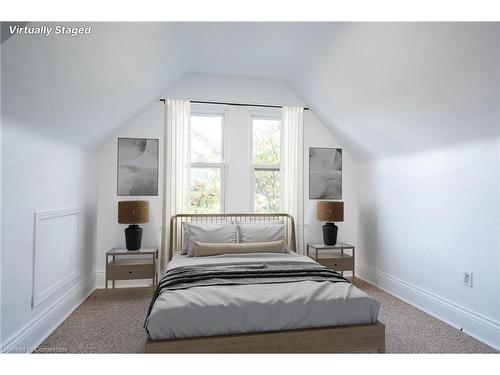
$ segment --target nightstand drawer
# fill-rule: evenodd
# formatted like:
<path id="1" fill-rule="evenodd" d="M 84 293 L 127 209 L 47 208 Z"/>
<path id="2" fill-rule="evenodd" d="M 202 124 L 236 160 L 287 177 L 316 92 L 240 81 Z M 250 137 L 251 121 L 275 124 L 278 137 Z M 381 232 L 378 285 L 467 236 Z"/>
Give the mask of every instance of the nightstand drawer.
<path id="1" fill-rule="evenodd" d="M 111 262 L 107 265 L 107 278 L 110 280 L 119 280 L 138 279 L 142 279 L 153 278 L 155 274 L 155 268 L 153 263 L 130 262 L 123 260 Z"/>
<path id="2" fill-rule="evenodd" d="M 352 257 L 348 258 L 322 258 L 315 260 L 322 265 L 329 268 L 333 270 L 340 271 L 353 270 L 354 266 L 354 261 Z"/>

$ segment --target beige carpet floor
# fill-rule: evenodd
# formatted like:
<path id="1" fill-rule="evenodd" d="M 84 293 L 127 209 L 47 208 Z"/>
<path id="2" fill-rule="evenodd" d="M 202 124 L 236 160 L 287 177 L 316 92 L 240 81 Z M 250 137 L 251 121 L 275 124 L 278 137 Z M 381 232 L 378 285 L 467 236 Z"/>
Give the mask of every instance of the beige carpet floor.
<path id="1" fill-rule="evenodd" d="M 152 294 L 151 288 L 128 288 L 107 291 L 100 289 L 95 291 L 38 347 L 37 352 L 46 353 L 50 352 L 85 353 L 142 353 L 145 341 L 145 332 L 142 326 Z M 381 305 L 379 320 L 386 325 L 386 353 L 497 353 L 494 349 L 460 331 L 369 284 L 358 279 L 356 285 L 376 299 Z"/>

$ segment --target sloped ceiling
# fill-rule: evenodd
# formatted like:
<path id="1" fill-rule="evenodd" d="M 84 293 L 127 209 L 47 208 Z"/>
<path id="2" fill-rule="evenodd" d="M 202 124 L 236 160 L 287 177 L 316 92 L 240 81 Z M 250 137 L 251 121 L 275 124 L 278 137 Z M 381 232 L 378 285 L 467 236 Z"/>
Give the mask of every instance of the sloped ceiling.
<path id="1" fill-rule="evenodd" d="M 152 23 L 106 24 L 94 24 L 91 37 L 42 38 L 16 35 L 2 43 L 2 118 L 84 146 L 92 145 L 124 124 L 167 89 L 176 80 L 189 71 L 270 78 L 287 81 L 357 159 L 368 159 L 426 150 L 499 135 L 499 25 L 492 23 L 212 23 Z"/>
<path id="2" fill-rule="evenodd" d="M 95 23 L 90 36 L 33 36 L 15 35 L 2 44 L 2 120 L 20 126 L 25 126 L 50 137 L 55 137 L 64 141 L 87 147 L 97 144 L 160 96 L 164 89 L 183 74 L 182 43 L 176 36 L 176 24 L 142 23 L 118 24 Z M 73 26 L 87 26 L 88 24 L 65 24 Z M 44 25 L 54 26 L 58 24 L 45 23 Z M 35 22 L 29 26 L 41 26 Z"/>
<path id="3" fill-rule="evenodd" d="M 388 156 L 434 149 L 493 136 L 498 137 L 500 128 L 499 61 L 500 50 L 498 25 L 492 24 L 427 23 L 399 24 L 342 24 L 325 44 L 320 57 L 311 62 L 305 73 L 292 80 L 295 87 L 318 115 L 355 154 L 358 159 Z"/>

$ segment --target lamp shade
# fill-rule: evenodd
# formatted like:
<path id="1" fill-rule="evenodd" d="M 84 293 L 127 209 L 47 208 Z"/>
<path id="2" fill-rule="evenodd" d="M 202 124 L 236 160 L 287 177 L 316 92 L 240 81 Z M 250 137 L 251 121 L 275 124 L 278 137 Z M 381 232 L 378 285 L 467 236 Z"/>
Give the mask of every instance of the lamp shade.
<path id="1" fill-rule="evenodd" d="M 147 223 L 149 220 L 149 201 L 118 201 L 118 223 L 125 224 L 136 224 Z"/>
<path id="2" fill-rule="evenodd" d="M 321 221 L 332 222 L 339 222 L 344 220 L 344 202 L 338 201 L 317 201 L 317 220 Z"/>

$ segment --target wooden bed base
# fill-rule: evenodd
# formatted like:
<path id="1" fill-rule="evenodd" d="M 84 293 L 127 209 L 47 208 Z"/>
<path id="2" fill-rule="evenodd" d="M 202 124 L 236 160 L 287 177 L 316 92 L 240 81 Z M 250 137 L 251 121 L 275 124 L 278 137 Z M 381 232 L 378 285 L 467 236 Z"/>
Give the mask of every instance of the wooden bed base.
<path id="1" fill-rule="evenodd" d="M 385 353 L 385 326 L 377 320 L 377 324 L 342 326 L 329 328 L 307 329 L 273 332 L 204 337 L 169 340 L 147 340 L 145 347 L 145 353 L 345 353 L 368 352 Z"/>

